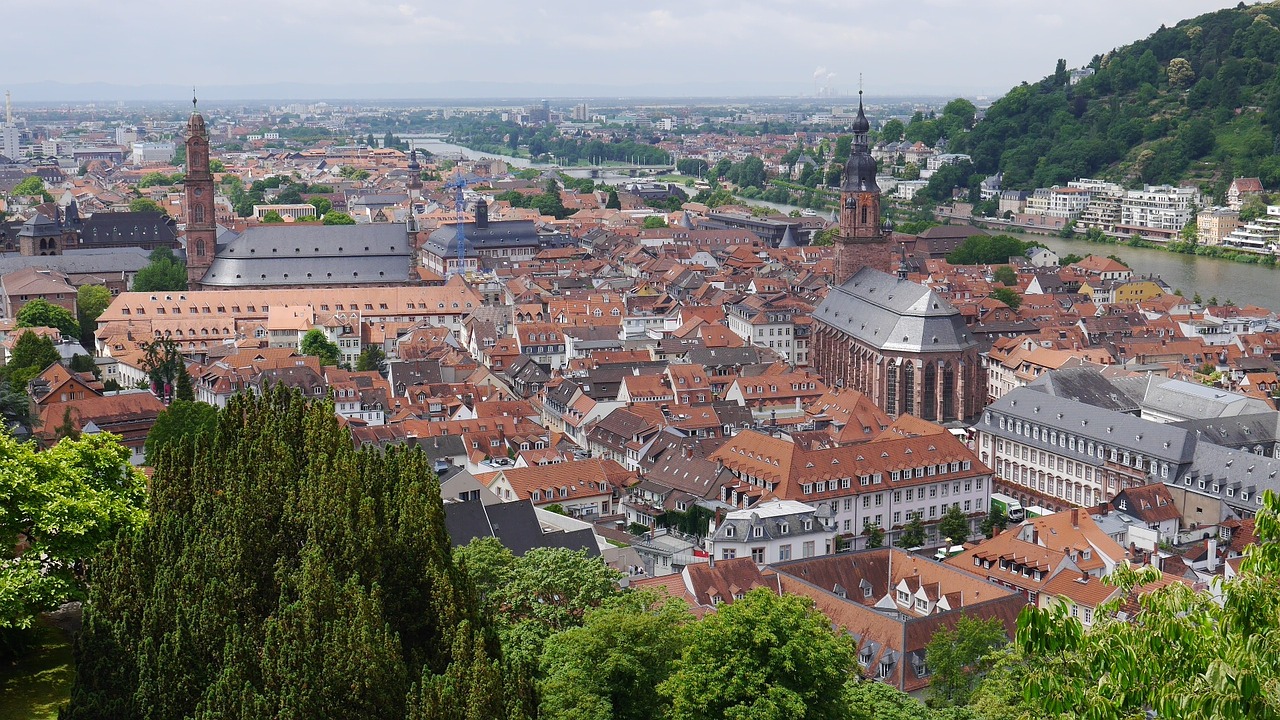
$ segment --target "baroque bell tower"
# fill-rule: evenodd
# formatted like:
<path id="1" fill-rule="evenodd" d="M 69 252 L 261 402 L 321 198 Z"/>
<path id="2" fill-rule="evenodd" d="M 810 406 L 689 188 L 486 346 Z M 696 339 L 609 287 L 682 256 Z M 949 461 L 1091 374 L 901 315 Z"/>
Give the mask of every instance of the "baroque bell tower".
<path id="1" fill-rule="evenodd" d="M 216 225 L 213 180 L 209 164 L 209 141 L 204 119 L 196 107 L 196 99 L 193 93 L 193 111 L 188 121 L 186 145 L 187 158 L 185 188 L 187 269 L 189 290 L 199 290 L 202 279 L 212 263 L 216 250 Z"/>
<path id="2" fill-rule="evenodd" d="M 860 89 L 858 113 L 852 127 L 853 139 L 850 156 L 844 169 L 841 187 L 841 207 L 839 219 L 839 235 L 835 241 L 835 283 L 842 284 L 863 267 L 869 267 L 885 272 L 891 272 L 892 252 L 889 234 L 881 221 L 881 192 L 876 182 L 877 164 L 870 152 L 868 138 L 870 126 L 865 114 Z"/>

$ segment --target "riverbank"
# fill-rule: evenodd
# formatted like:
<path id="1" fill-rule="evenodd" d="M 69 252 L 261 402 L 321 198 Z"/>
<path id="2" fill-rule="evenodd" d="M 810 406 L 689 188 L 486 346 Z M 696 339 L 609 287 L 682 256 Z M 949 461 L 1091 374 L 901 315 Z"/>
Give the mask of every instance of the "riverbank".
<path id="1" fill-rule="evenodd" d="M 1076 230 L 1070 239 L 1094 244 L 1158 250 L 1172 254 L 1219 259 L 1243 264 L 1274 268 L 1276 264 L 1275 256 L 1234 250 L 1223 246 L 1193 245 L 1182 241 L 1159 243 L 1135 237 L 1121 238 L 1100 233 L 1091 235 L 1086 231 Z M 961 221 L 983 229 L 1033 235 L 1062 237 L 1057 229 L 1041 227 L 993 218 L 981 219 L 935 212 L 935 216 L 942 221 Z"/>

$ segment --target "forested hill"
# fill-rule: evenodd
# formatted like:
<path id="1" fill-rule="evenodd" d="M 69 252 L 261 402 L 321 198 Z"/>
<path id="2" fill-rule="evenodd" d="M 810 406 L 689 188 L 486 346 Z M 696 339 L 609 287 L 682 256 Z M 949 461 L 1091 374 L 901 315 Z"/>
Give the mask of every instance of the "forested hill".
<path id="1" fill-rule="evenodd" d="M 1079 177 L 1101 177 L 1132 184 L 1155 184 L 1194 180 L 1218 196 L 1235 176 L 1259 176 L 1269 189 L 1280 185 L 1280 2 L 1209 13 L 1159 30 L 1144 40 L 1095 57 L 1090 64 L 1096 73 L 1071 86 L 1069 73 L 1061 60 L 1055 72 L 1037 83 L 1019 85 L 994 104 L 971 131 L 955 139 L 958 150 L 970 153 L 979 172 L 1004 171 L 1004 187 L 1026 189 L 1062 184 Z"/>

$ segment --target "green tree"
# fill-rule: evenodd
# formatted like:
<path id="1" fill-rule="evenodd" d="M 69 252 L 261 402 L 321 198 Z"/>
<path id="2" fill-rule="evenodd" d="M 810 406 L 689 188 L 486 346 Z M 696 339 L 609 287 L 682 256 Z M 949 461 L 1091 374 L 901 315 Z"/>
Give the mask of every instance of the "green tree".
<path id="1" fill-rule="evenodd" d="M 161 453 L 171 448 L 174 444 L 179 443 L 193 450 L 198 440 L 216 432 L 218 409 L 209 404 L 181 399 L 175 399 L 157 418 L 145 441 L 144 450 L 147 465 L 154 466 L 158 463 Z"/>
<path id="2" fill-rule="evenodd" d="M 322 221 L 324 225 L 352 225 L 356 224 L 354 219 L 349 214 L 331 210 L 323 215 Z"/>
<path id="3" fill-rule="evenodd" d="M 318 197 L 312 197 L 307 202 L 315 207 L 317 212 L 317 215 L 323 218 L 325 216 L 332 210 L 332 202 L 326 198 Z"/>
<path id="4" fill-rule="evenodd" d="M 319 357 L 322 364 L 332 366 L 337 365 L 340 355 L 339 347 L 333 341 L 329 340 L 321 330 L 313 329 L 305 333 L 299 345 L 299 350 L 304 355 Z"/>
<path id="5" fill-rule="evenodd" d="M 0 534 L 20 541 L 21 552 L 11 554 L 9 561 L 0 564 L 0 628 L 29 628 L 37 614 L 85 596 L 86 572 L 104 543 L 139 526 L 145 520 L 145 478 L 129 464 L 129 451 L 113 436 L 106 433 L 63 441 L 39 453 L 33 444 L 20 444 L 7 433 L 0 433 Z"/>
<path id="6" fill-rule="evenodd" d="M 849 710 L 848 720 L 968 720 L 960 715 L 942 715 L 945 711 L 933 712 L 918 700 L 885 683 L 873 680 L 847 683 L 843 701 Z"/>
<path id="7" fill-rule="evenodd" d="M 659 692 L 671 699 L 671 720 L 708 720 L 720 718 L 804 718 L 808 720 L 833 720 L 846 717 L 849 712 L 843 701 L 845 689 L 854 676 L 854 646 L 848 635 L 832 633 L 830 621 L 814 609 L 810 599 L 789 595 L 780 597 L 761 587 L 722 607 L 692 627 L 684 652 L 671 676 L 659 686 Z"/>
<path id="8" fill-rule="evenodd" d="M 617 582 L 622 576 L 598 559 L 587 556 L 584 551 L 572 551 L 560 548 L 535 548 L 516 559 L 504 584 L 492 592 L 497 604 L 503 610 L 499 629 L 505 654 L 513 661 L 535 663 L 542 654 L 547 638 L 563 630 L 581 625 L 587 612 L 617 593 Z"/>
<path id="9" fill-rule="evenodd" d="M 160 247 L 152 251 L 149 256 L 150 262 L 135 275 L 131 290 L 139 292 L 162 292 L 187 290 L 187 272 L 185 263 L 179 261 L 170 248 Z"/>
<path id="10" fill-rule="evenodd" d="M 147 372 L 149 383 L 153 392 L 160 397 L 170 397 L 175 392 L 178 379 L 183 375 L 187 374 L 185 362 L 180 353 L 177 344 L 168 338 L 154 340 L 141 345 L 144 354 L 141 364 L 142 368 Z"/>
<path id="11" fill-rule="evenodd" d="M 1016 287 L 1017 283 L 1017 276 L 1015 271 L 1012 266 L 1003 265 L 994 269 L 993 274 L 994 280 L 1010 287 Z"/>
<path id="12" fill-rule="evenodd" d="M 934 706 L 963 706 L 968 704 L 972 694 L 994 661 L 989 655 L 1009 643 L 1002 622 L 996 618 L 983 619 L 961 616 L 953 626 L 940 628 L 935 632 L 926 649 L 926 662 L 931 673 L 929 693 L 929 703 Z"/>
<path id="13" fill-rule="evenodd" d="M 0 418 L 6 421 L 3 425 L 7 427 L 9 423 L 14 422 L 24 425 L 28 425 L 30 421 L 30 399 L 24 391 L 4 378 L 4 373 L 0 370 Z"/>
<path id="14" fill-rule="evenodd" d="M 621 209 L 621 204 L 616 189 L 611 188 L 609 191 L 605 206 L 606 209 Z"/>
<path id="15" fill-rule="evenodd" d="M 272 210 L 264 213 L 261 222 L 265 224 L 276 223 L 284 223 L 284 218 L 276 211 Z"/>
<path id="16" fill-rule="evenodd" d="M 35 327 L 49 327 L 59 329 L 64 337 L 78 339 L 80 335 L 80 326 L 72 312 L 60 306 L 53 304 L 42 298 L 37 298 L 27 302 L 18 312 L 16 318 L 18 328 Z"/>
<path id="17" fill-rule="evenodd" d="M 650 591 L 616 596 L 602 606 L 587 613 L 582 626 L 566 630 L 550 638 L 541 659 L 540 717 L 549 720 L 658 720 L 667 716 L 669 705 L 667 698 L 654 691 L 671 673 L 684 648 L 684 642 L 693 618 L 682 601 L 659 597 Z"/>
<path id="18" fill-rule="evenodd" d="M 941 538 L 950 538 L 953 544 L 965 543 L 969 538 L 971 531 L 971 526 L 968 516 L 955 505 L 953 504 L 942 517 L 938 526 L 938 531 Z"/>
<path id="19" fill-rule="evenodd" d="M 1081 262 L 1084 258 L 1077 254 L 1073 253 L 1069 253 L 1059 258 L 1059 265 L 1063 267 Z"/>
<path id="20" fill-rule="evenodd" d="M 1005 514 L 992 507 L 982 523 L 981 528 L 982 532 L 989 538 L 994 536 L 997 531 L 1003 531 L 1007 526 L 1007 518 Z"/>
<path id="21" fill-rule="evenodd" d="M 27 177 L 22 180 L 10 190 L 10 195 L 14 197 L 26 197 L 33 196 L 42 197 L 45 202 L 50 202 L 54 199 L 45 189 L 45 184 L 39 176 L 33 175 Z"/>
<path id="22" fill-rule="evenodd" d="M 25 390 L 27 383 L 52 364 L 60 362 L 61 356 L 52 340 L 28 330 L 20 334 L 6 365 L 0 368 L 0 373 L 14 389 Z"/>
<path id="23" fill-rule="evenodd" d="M 1280 717 L 1271 688 L 1280 682 L 1280 654 L 1267 638 L 1274 637 L 1280 622 L 1280 500 L 1268 489 L 1254 521 L 1258 544 L 1249 547 L 1236 578 L 1223 582 L 1216 593 L 1195 590 L 1178 582 L 1142 594 L 1139 615 L 1127 621 L 1113 616 L 1120 603 L 1114 600 L 1095 611 L 1093 626 L 1086 632 L 1079 619 L 1070 615 L 1062 602 L 1045 611 L 1027 607 L 1019 617 L 1016 644 L 1033 661 L 1024 674 L 1024 696 L 1034 707 L 1036 717 L 1145 717 L 1148 713 L 1191 720 L 1232 717 L 1267 718 Z M 1155 567 L 1134 568 L 1122 564 L 1103 582 L 1117 586 L 1124 597 L 1161 578 Z"/>
<path id="24" fill-rule="evenodd" d="M 989 296 L 1002 302 L 1015 311 L 1021 306 L 1022 298 L 1016 289 L 1005 287 L 994 289 Z"/>
<path id="25" fill-rule="evenodd" d="M 200 720 L 229 717 L 364 717 L 425 719 L 506 717 L 504 692 L 522 693 L 529 682 L 503 664 L 487 618 L 479 614 L 468 581 L 453 563 L 439 490 L 428 458 L 418 448 L 356 449 L 329 401 L 310 401 L 279 384 L 261 393 L 236 394 L 218 417 L 218 430 L 160 453 L 151 481 L 151 515 L 139 531 L 120 536 L 95 568 L 82 631 L 76 646 L 76 678 L 66 718 L 188 717 Z"/>
<path id="26" fill-rule="evenodd" d="M 385 354 L 381 348 L 375 345 L 369 345 L 363 349 L 357 359 L 356 370 L 362 372 L 375 371 L 380 373 L 384 372 L 386 365 L 386 358 Z"/>
<path id="27" fill-rule="evenodd" d="M 97 320 L 109 305 L 113 299 L 109 289 L 101 285 L 82 285 L 77 290 L 77 321 L 80 327 L 80 343 L 88 350 L 92 350 L 94 346 L 94 335 L 97 325 Z"/>
<path id="28" fill-rule="evenodd" d="M 209 160 L 209 170 L 213 173 L 221 173 L 225 172 L 225 164 L 219 159 L 214 158 Z"/>
<path id="29" fill-rule="evenodd" d="M 866 538 L 865 547 L 869 549 L 882 547 L 884 543 L 885 533 L 881 527 L 864 520 L 863 531 L 862 535 Z"/>
<path id="30" fill-rule="evenodd" d="M 834 245 L 835 239 L 839 234 L 839 226 L 833 226 L 822 231 L 815 235 L 812 244 L 816 246 L 830 246 Z"/>
<path id="31" fill-rule="evenodd" d="M 146 188 L 154 186 L 166 186 L 170 185 L 174 182 L 169 175 L 157 172 L 151 172 L 144 175 L 138 182 L 138 187 L 142 188 Z"/>
<path id="32" fill-rule="evenodd" d="M 650 216 L 645 218 L 643 225 L 643 229 L 659 229 L 668 227 L 667 223 L 664 217 L 658 216 Z"/>
<path id="33" fill-rule="evenodd" d="M 130 212 L 151 212 L 165 214 L 163 208 L 157 203 L 149 198 L 141 197 L 130 200 L 129 209 Z"/>
<path id="34" fill-rule="evenodd" d="M 903 136 L 905 132 L 905 127 L 901 121 L 896 119 L 890 119 L 883 124 L 880 131 L 881 138 L 889 142 L 898 142 Z"/>
<path id="35" fill-rule="evenodd" d="M 925 528 L 919 513 L 915 513 L 906 524 L 900 534 L 898 539 L 897 546 L 905 548 L 913 548 L 923 546 L 925 542 Z"/>
<path id="36" fill-rule="evenodd" d="M 177 376 L 175 386 L 175 399 L 181 401 L 194 401 L 195 397 L 190 375 L 184 368 Z"/>

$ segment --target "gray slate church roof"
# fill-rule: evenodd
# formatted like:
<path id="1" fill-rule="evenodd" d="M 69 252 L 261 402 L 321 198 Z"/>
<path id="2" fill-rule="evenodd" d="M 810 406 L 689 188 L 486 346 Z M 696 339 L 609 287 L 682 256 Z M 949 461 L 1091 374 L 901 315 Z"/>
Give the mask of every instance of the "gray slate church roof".
<path id="1" fill-rule="evenodd" d="M 842 285 L 833 287 L 812 317 L 844 332 L 877 349 L 890 352 L 929 353 L 962 351 L 976 346 L 977 342 L 965 325 L 959 311 L 933 291 L 915 283 L 869 268 L 863 268 Z"/>
<path id="2" fill-rule="evenodd" d="M 274 286 L 355 285 L 379 285 L 408 282 L 412 252 L 405 226 L 394 223 L 348 225 L 312 225 L 292 226 L 276 224 L 249 227 L 242 233 L 227 232 L 220 236 L 217 254 L 203 281 L 204 285 L 230 287 Z"/>

